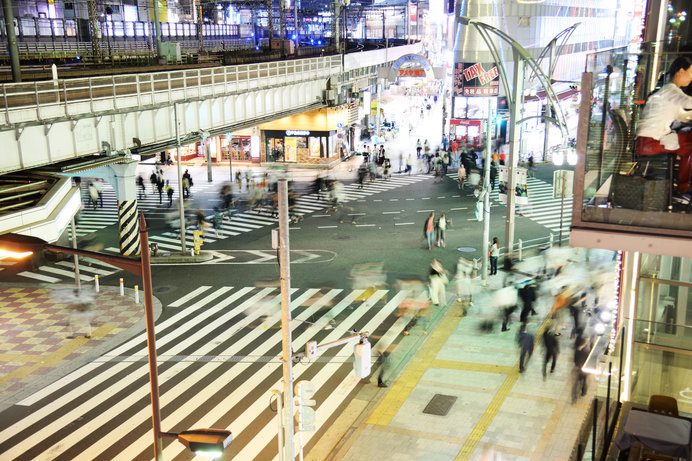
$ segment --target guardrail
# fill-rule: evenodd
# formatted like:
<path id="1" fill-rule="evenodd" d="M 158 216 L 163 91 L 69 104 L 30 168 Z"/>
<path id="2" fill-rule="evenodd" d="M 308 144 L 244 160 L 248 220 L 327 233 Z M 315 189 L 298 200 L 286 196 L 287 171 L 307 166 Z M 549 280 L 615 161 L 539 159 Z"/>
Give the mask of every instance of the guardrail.
<path id="1" fill-rule="evenodd" d="M 230 66 L 138 74 L 116 75 L 41 82 L 4 84 L 0 86 L 0 106 L 4 113 L 4 125 L 46 123 L 52 120 L 71 119 L 110 110 L 136 109 L 185 101 L 217 97 L 313 80 L 318 77 L 328 77 L 340 71 L 340 56 L 323 57 Z"/>

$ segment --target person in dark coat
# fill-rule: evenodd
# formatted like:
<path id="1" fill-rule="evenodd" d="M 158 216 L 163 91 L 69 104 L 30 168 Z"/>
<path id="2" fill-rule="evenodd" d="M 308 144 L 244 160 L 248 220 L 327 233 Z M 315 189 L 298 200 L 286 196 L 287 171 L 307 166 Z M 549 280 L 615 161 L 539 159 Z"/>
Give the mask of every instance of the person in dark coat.
<path id="1" fill-rule="evenodd" d="M 164 188 L 165 185 L 163 181 L 158 181 L 158 178 L 157 181 L 156 186 L 158 191 L 160 202 L 159 200 L 159 204 L 163 204 L 162 203 Z"/>
<path id="2" fill-rule="evenodd" d="M 526 323 L 529 315 L 535 315 L 537 314 L 533 307 L 534 303 L 537 299 L 536 290 L 533 282 L 529 282 L 523 286 L 518 290 L 518 294 L 522 302 L 523 307 L 520 314 L 520 320 L 522 323 Z"/>
<path id="3" fill-rule="evenodd" d="M 585 396 L 587 392 L 587 374 L 582 369 L 587 360 L 591 350 L 589 338 L 583 338 L 581 328 L 578 332 L 575 343 L 574 358 L 575 370 L 574 368 L 575 379 L 572 391 L 572 403 L 575 403 L 580 395 Z"/>
<path id="4" fill-rule="evenodd" d="M 558 340 L 553 331 L 552 325 L 548 325 L 543 336 L 543 342 L 545 349 L 545 355 L 543 365 L 543 378 L 546 379 L 546 370 L 548 362 L 552 360 L 550 372 L 552 373 L 555 371 L 556 363 L 557 358 L 559 354 L 559 344 Z"/>
<path id="5" fill-rule="evenodd" d="M 489 175 L 491 190 L 494 190 L 495 185 L 498 174 L 498 170 L 497 167 L 494 162 L 491 162 L 490 171 L 490 175 Z"/>
<path id="6" fill-rule="evenodd" d="M 534 344 L 534 336 L 528 332 L 525 323 L 520 328 L 520 330 L 517 338 L 520 349 L 520 356 L 519 369 L 520 373 L 523 373 L 528 362 L 533 352 Z"/>

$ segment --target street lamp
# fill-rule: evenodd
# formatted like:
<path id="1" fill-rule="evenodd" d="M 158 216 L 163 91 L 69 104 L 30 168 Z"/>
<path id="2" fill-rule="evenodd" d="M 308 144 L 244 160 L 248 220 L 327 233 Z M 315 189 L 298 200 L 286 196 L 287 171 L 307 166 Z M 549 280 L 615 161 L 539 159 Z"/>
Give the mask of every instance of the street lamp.
<path id="1" fill-rule="evenodd" d="M 150 258 L 148 236 L 144 214 L 140 212 L 139 228 L 141 253 L 140 260 L 118 255 L 111 255 L 85 250 L 55 245 L 46 242 L 39 238 L 17 234 L 6 234 L 0 236 L 0 258 L 7 257 L 18 259 L 43 251 L 72 254 L 78 256 L 89 257 L 109 264 L 141 277 L 143 287 L 148 351 L 149 373 L 151 392 L 152 419 L 154 438 L 155 460 L 162 460 L 162 437 L 175 437 L 191 450 L 201 453 L 221 453 L 230 443 L 233 437 L 229 431 L 214 429 L 200 429 L 175 433 L 161 432 L 161 426 L 157 361 L 156 348 Z"/>

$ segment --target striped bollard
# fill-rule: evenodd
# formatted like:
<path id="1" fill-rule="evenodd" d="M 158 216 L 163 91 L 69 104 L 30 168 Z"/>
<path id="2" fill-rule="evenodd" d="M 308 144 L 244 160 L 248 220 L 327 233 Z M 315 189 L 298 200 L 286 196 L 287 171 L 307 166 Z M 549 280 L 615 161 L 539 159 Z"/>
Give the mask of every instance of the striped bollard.
<path id="1" fill-rule="evenodd" d="M 552 248 L 553 246 L 553 241 L 554 237 L 552 233 L 550 233 L 549 236 L 549 247 Z"/>
<path id="2" fill-rule="evenodd" d="M 137 304 L 139 304 L 139 292 L 138 285 L 136 285 L 134 286 L 135 302 Z"/>
<path id="3" fill-rule="evenodd" d="M 119 281 L 120 291 L 120 295 L 123 296 L 124 296 L 124 282 L 123 278 L 120 278 Z"/>
<path id="4" fill-rule="evenodd" d="M 99 276 L 97 275 L 94 276 L 94 280 L 95 286 L 94 284 L 95 292 L 99 292 L 100 291 L 99 280 Z"/>

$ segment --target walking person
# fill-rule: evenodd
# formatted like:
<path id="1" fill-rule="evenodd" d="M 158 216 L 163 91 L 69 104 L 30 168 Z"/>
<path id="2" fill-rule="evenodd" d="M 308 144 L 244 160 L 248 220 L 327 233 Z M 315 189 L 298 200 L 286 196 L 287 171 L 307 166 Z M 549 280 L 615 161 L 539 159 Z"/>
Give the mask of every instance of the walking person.
<path id="1" fill-rule="evenodd" d="M 495 162 L 492 162 L 490 168 L 490 181 L 491 191 L 494 190 L 494 189 L 498 174 L 498 170 L 496 165 Z"/>
<path id="2" fill-rule="evenodd" d="M 154 170 L 150 176 L 150 181 L 152 188 L 152 194 L 155 194 L 157 190 L 158 180 L 158 176 L 156 172 Z"/>
<path id="3" fill-rule="evenodd" d="M 413 156 L 409 153 L 406 159 L 406 172 L 407 172 L 410 177 L 411 175 L 413 162 L 412 157 Z"/>
<path id="4" fill-rule="evenodd" d="M 103 206 L 103 183 L 101 179 L 99 178 L 98 177 L 94 183 L 94 186 L 96 189 L 98 197 L 99 207 L 102 208 Z"/>
<path id="5" fill-rule="evenodd" d="M 201 231 L 202 233 L 202 237 L 204 237 L 204 231 L 207 224 L 206 223 L 206 217 L 204 213 L 201 209 L 197 209 L 195 213 L 196 219 L 196 223 L 197 229 Z"/>
<path id="6" fill-rule="evenodd" d="M 426 241 L 429 251 L 431 251 L 433 243 L 433 239 L 435 226 L 435 221 L 434 212 L 431 212 L 425 223 L 424 228 L 424 237 Z"/>
<path id="7" fill-rule="evenodd" d="M 436 243 L 438 247 L 446 248 L 445 239 L 445 235 L 447 223 L 446 213 L 442 213 L 440 217 L 437 222 L 437 234 Z"/>
<path id="8" fill-rule="evenodd" d="M 146 191 L 145 190 L 144 180 L 142 176 L 138 175 L 136 179 L 136 183 L 139 191 L 138 196 L 139 199 L 142 199 L 145 195 Z"/>
<path id="9" fill-rule="evenodd" d="M 363 184 L 368 173 L 368 169 L 367 165 L 364 161 L 359 167 L 357 172 L 358 188 L 359 189 L 363 189 Z"/>
<path id="10" fill-rule="evenodd" d="M 520 354 L 519 369 L 520 373 L 524 372 L 527 364 L 532 355 L 534 346 L 534 336 L 527 331 L 527 327 L 524 323 L 520 328 L 520 330 L 517 338 L 520 349 Z"/>
<path id="11" fill-rule="evenodd" d="M 582 336 L 582 332 L 580 331 L 575 342 L 574 361 L 574 372 L 575 378 L 572 391 L 572 404 L 577 402 L 580 393 L 580 396 L 585 396 L 587 392 L 587 374 L 582 369 L 591 351 L 590 343 L 589 339 Z"/>
<path id="12" fill-rule="evenodd" d="M 157 179 L 157 183 L 156 184 L 159 196 L 160 202 L 159 200 L 159 204 L 162 204 L 162 200 L 164 189 L 164 185 L 165 185 L 163 181 L 158 181 L 158 177 Z"/>
<path id="13" fill-rule="evenodd" d="M 498 237 L 494 237 L 489 250 L 490 274 L 491 275 L 497 275 L 497 264 L 500 252 L 500 245 Z"/>
<path id="14" fill-rule="evenodd" d="M 223 215 L 222 215 L 217 207 L 214 207 L 213 212 L 212 223 L 215 233 L 216 238 L 220 238 L 219 231 L 222 227 L 223 221 Z"/>
<path id="15" fill-rule="evenodd" d="M 549 322 L 543 336 L 543 342 L 545 350 L 545 354 L 543 364 L 543 368 L 542 372 L 544 381 L 547 375 L 546 371 L 548 363 L 551 362 L 550 372 L 553 373 L 555 370 L 557 358 L 559 354 L 559 343 L 557 338 L 552 330 L 552 326 Z"/>
<path id="16" fill-rule="evenodd" d="M 98 202 L 99 196 L 96 187 L 93 182 L 90 182 L 88 188 L 89 196 L 91 204 L 94 210 L 96 210 Z"/>
<path id="17" fill-rule="evenodd" d="M 168 207 L 172 207 L 173 197 L 174 191 L 172 186 L 170 185 L 168 180 L 166 180 L 165 189 L 167 195 L 169 200 Z"/>
<path id="18" fill-rule="evenodd" d="M 188 170 L 186 169 L 184 174 L 182 176 L 182 183 L 183 197 L 190 197 L 190 189 L 193 185 L 191 176 Z"/>
<path id="19" fill-rule="evenodd" d="M 417 158 L 420 158 L 421 156 L 422 146 L 421 141 L 422 140 L 418 139 L 416 144 L 416 148 Z"/>
<path id="20" fill-rule="evenodd" d="M 442 266 L 436 259 L 433 258 L 429 275 L 429 283 L 430 297 L 432 304 L 444 307 L 446 306 L 446 287 L 448 283 L 447 271 Z"/>
<path id="21" fill-rule="evenodd" d="M 466 177 L 466 170 L 463 164 L 462 165 L 461 162 L 457 172 L 458 181 L 457 179 L 458 186 L 459 191 L 463 188 Z"/>
<path id="22" fill-rule="evenodd" d="M 523 323 L 527 323 L 529 315 L 535 315 L 536 311 L 534 310 L 533 305 L 537 298 L 535 287 L 533 281 L 531 281 L 523 285 L 518 291 L 519 297 L 522 301 L 523 306 L 520 315 L 520 321 Z"/>

